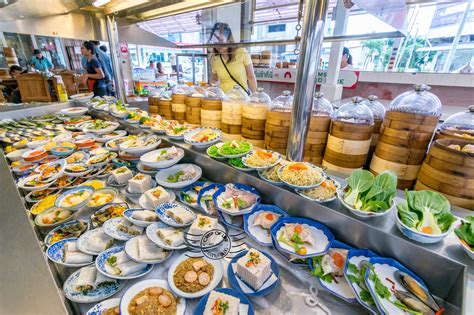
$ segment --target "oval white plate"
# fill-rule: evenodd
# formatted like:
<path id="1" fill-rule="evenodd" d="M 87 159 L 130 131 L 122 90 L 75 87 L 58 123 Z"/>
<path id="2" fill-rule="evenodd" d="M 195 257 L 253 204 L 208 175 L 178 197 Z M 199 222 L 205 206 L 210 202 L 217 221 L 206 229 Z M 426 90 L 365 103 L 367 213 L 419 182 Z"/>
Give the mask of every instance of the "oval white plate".
<path id="1" fill-rule="evenodd" d="M 76 264 L 65 263 L 63 260 L 64 258 L 64 246 L 66 243 L 73 242 L 77 242 L 78 238 L 71 238 L 67 239 L 64 239 L 57 242 L 53 244 L 46 250 L 46 254 L 48 258 L 49 259 L 55 263 L 61 265 L 68 267 L 80 267 L 88 265 L 93 263 L 93 259 L 89 262 L 82 263 Z"/>
<path id="2" fill-rule="evenodd" d="M 169 147 L 167 148 L 160 148 L 156 150 L 151 151 L 141 156 L 140 159 L 141 163 L 151 168 L 167 168 L 172 166 L 179 162 L 184 156 L 184 150 L 180 148 L 176 148 L 178 152 L 178 156 L 175 158 L 170 160 L 162 161 L 156 161 L 156 159 L 158 155 L 162 150 L 166 150 L 170 149 Z"/>
<path id="3" fill-rule="evenodd" d="M 178 265 L 185 260 L 191 257 L 200 257 L 195 254 L 191 252 L 187 252 L 176 258 L 173 262 L 169 268 L 168 273 L 168 283 L 171 288 L 173 292 L 182 297 L 187 298 L 197 298 L 205 295 L 217 287 L 222 279 L 223 275 L 223 268 L 221 260 L 211 260 L 206 257 L 202 257 L 205 260 L 209 263 L 213 265 L 214 269 L 214 274 L 212 279 L 208 286 L 200 291 L 193 293 L 188 293 L 181 290 L 176 287 L 173 280 L 173 275 Z"/>
<path id="4" fill-rule="evenodd" d="M 153 150 L 161 144 L 161 139 L 160 139 L 155 135 L 147 136 L 145 137 L 148 138 L 153 138 L 157 141 L 153 143 L 146 146 L 140 147 L 131 147 L 133 148 L 127 147 L 128 142 L 135 141 L 136 140 L 129 140 L 124 142 L 119 145 L 119 149 L 122 151 L 132 154 L 142 154 L 149 151 Z"/>
<path id="5" fill-rule="evenodd" d="M 77 242 L 77 246 L 79 250 L 85 253 L 92 255 L 98 255 L 101 253 L 89 249 L 89 240 L 97 234 L 101 233 L 105 234 L 104 229 L 102 228 L 97 228 L 95 229 L 89 230 L 80 236 Z"/>
<path id="6" fill-rule="evenodd" d="M 103 224 L 103 228 L 105 233 L 109 236 L 117 240 L 122 241 L 127 241 L 134 237 L 136 236 L 118 230 L 118 225 L 122 223 L 123 222 L 127 222 L 126 218 L 120 217 L 116 217 L 108 220 Z"/>
<path id="7" fill-rule="evenodd" d="M 161 221 L 172 227 L 185 227 L 191 225 L 196 218 L 197 217 L 195 213 L 190 209 L 186 206 L 175 203 L 164 203 L 160 205 L 159 205 L 155 211 L 156 215 L 157 214 Z M 171 217 L 166 214 L 166 211 L 173 208 L 177 208 L 175 207 L 181 207 L 186 210 L 187 210 L 188 213 L 192 214 L 193 218 L 191 221 L 185 224 L 181 224 L 177 222 Z"/>
<path id="8" fill-rule="evenodd" d="M 124 294 L 121 300 L 120 305 L 120 311 L 121 315 L 129 315 L 128 307 L 132 299 L 139 293 L 147 288 L 159 286 L 160 287 L 166 289 L 172 293 L 173 293 L 170 288 L 166 280 L 156 279 L 147 279 L 149 280 L 144 280 L 135 284 L 128 289 Z M 181 298 L 177 304 L 177 310 L 176 315 L 183 315 L 185 311 L 186 307 L 186 299 Z"/>
<path id="9" fill-rule="evenodd" d="M 216 128 L 206 127 L 201 127 L 203 128 L 198 128 L 190 131 L 184 135 L 184 142 L 199 148 L 204 148 L 212 145 L 220 141 L 221 141 L 222 133 L 220 129 Z M 198 133 L 204 130 L 209 130 L 207 129 L 213 130 L 216 134 L 217 132 L 217 137 L 214 139 L 209 141 L 201 142 L 193 140 L 192 141 L 192 137 L 196 135 Z"/>
<path id="10" fill-rule="evenodd" d="M 158 246 L 164 249 L 170 250 L 179 249 L 183 249 L 187 247 L 184 243 L 182 245 L 176 246 L 175 247 L 166 245 L 158 236 L 157 234 L 157 230 L 161 228 L 168 228 L 169 226 L 162 222 L 157 222 L 159 223 L 154 223 L 148 226 L 146 230 L 146 234 L 148 238 Z"/>
<path id="11" fill-rule="evenodd" d="M 155 211 L 155 207 L 154 207 L 149 204 L 148 203 L 144 194 L 142 195 L 141 195 L 138 201 L 139 205 L 144 209 Z M 176 200 L 176 196 L 174 192 L 170 190 L 167 190 L 170 196 L 170 200 L 166 202 L 173 202 Z"/>
<path id="12" fill-rule="evenodd" d="M 60 111 L 63 114 L 65 114 L 71 117 L 74 117 L 83 115 L 87 112 L 88 108 L 86 107 L 71 107 L 69 108 L 65 108 Z"/>
<path id="13" fill-rule="evenodd" d="M 157 250 L 161 249 L 161 248 L 154 243 L 145 235 L 141 235 L 133 238 L 126 242 L 125 247 L 125 252 L 129 257 L 132 260 L 139 263 L 154 264 L 162 263 L 168 260 L 174 254 L 174 250 L 169 250 L 163 249 L 162 250 L 167 254 L 165 258 L 161 259 L 151 260 L 141 260 L 138 258 L 137 247 L 136 248 L 139 238 L 146 239 L 146 240 L 155 246 L 156 246 L 156 250 Z"/>
<path id="14" fill-rule="evenodd" d="M 155 178 L 158 184 L 164 187 L 172 188 L 176 188 L 180 189 L 190 185 L 197 181 L 201 177 L 202 173 L 202 169 L 198 166 L 194 164 L 179 164 L 174 166 L 160 171 L 156 174 Z M 196 174 L 192 179 L 184 181 L 177 182 L 175 183 L 171 183 L 167 181 L 168 176 L 173 175 L 184 168 L 190 165 L 193 167 L 196 172 Z"/>
<path id="15" fill-rule="evenodd" d="M 272 167 L 278 164 L 281 160 L 281 156 L 279 153 L 268 150 L 259 150 L 262 151 L 269 152 L 273 154 L 276 154 L 278 158 L 275 162 L 267 166 L 265 166 L 259 167 L 250 165 L 246 162 L 247 158 L 248 158 L 256 152 L 255 149 L 248 154 L 246 156 L 242 157 L 242 163 L 249 168 L 252 169 L 259 171 L 263 171 Z"/>
<path id="16" fill-rule="evenodd" d="M 108 277 L 119 280 L 126 280 L 135 279 L 144 276 L 152 271 L 154 265 L 150 264 L 146 265 L 146 267 L 138 272 L 127 276 L 119 276 L 108 274 L 104 267 L 106 262 L 107 258 L 114 254 L 115 254 L 124 250 L 124 246 L 117 247 L 111 248 L 105 251 L 100 253 L 96 259 L 95 264 L 98 271 L 99 272 Z"/>
<path id="17" fill-rule="evenodd" d="M 146 209 L 138 208 L 134 208 L 130 209 L 124 210 L 123 217 L 132 223 L 138 226 L 145 227 L 159 221 L 144 221 L 138 220 L 133 218 L 132 215 L 134 211 L 141 211 Z"/>

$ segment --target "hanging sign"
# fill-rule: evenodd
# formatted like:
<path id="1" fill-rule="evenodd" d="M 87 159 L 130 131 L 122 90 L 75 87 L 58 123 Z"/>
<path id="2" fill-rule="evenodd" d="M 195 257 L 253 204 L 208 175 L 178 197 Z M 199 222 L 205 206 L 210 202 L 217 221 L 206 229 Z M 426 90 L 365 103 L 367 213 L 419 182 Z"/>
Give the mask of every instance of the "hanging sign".
<path id="1" fill-rule="evenodd" d="M 297 69 L 281 68 L 254 68 L 254 70 L 257 81 L 275 82 L 284 83 L 295 83 L 296 77 L 296 73 Z M 359 71 L 347 70 L 341 70 L 339 74 L 338 83 L 339 84 L 343 85 L 344 88 L 352 89 L 356 87 L 358 80 L 359 75 Z M 319 70 L 317 74 L 316 84 L 318 85 L 326 83 L 327 74 L 327 70 Z"/>

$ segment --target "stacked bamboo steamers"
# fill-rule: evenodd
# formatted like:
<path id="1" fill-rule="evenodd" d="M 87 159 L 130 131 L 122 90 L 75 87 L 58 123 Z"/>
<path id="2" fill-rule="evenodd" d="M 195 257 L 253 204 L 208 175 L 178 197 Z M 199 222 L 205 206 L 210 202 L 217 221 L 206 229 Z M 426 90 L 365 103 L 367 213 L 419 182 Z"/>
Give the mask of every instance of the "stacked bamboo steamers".
<path id="1" fill-rule="evenodd" d="M 163 88 L 159 88 L 158 90 L 148 97 L 149 113 L 152 114 L 159 114 L 159 97 L 163 91 L 165 89 Z"/>
<path id="2" fill-rule="evenodd" d="M 216 83 L 211 83 L 211 85 L 206 91 L 206 96 L 201 99 L 201 125 L 204 127 L 210 127 L 217 128 L 221 129 L 222 111 L 222 102 L 226 97 L 225 93 L 218 87 Z"/>
<path id="3" fill-rule="evenodd" d="M 368 157 L 374 125 L 374 120 L 372 112 L 364 103 L 361 97 L 354 97 L 351 102 L 343 105 L 336 111 L 332 114 L 328 138 L 323 160 L 322 165 L 331 170 L 336 171 L 344 175 L 350 175 L 354 170 L 363 168 Z"/>
<path id="4" fill-rule="evenodd" d="M 316 91 L 312 106 L 312 115 L 306 143 L 305 144 L 305 153 L 304 160 L 316 164 L 321 164 L 324 154 L 331 120 L 330 118 L 333 112 L 333 108 L 330 102 L 324 98 L 324 93 Z"/>
<path id="5" fill-rule="evenodd" d="M 376 146 L 378 141 L 381 128 L 386 112 L 385 108 L 382 103 L 378 102 L 378 97 L 374 95 L 370 95 L 366 101 L 365 100 L 365 105 L 372 111 L 374 118 L 374 127 L 372 135 L 371 145 L 370 146 L 368 158 L 366 162 L 366 167 L 368 170 L 374 151 L 375 153 Z"/>
<path id="6" fill-rule="evenodd" d="M 227 93 L 226 98 L 222 102 L 222 110 L 221 129 L 223 133 L 223 139 L 227 141 L 230 140 L 240 140 L 242 131 L 242 114 L 243 106 L 248 104 L 249 100 L 248 95 L 236 84 L 233 89 L 232 89 Z"/>
<path id="7" fill-rule="evenodd" d="M 181 81 L 177 85 L 172 88 L 171 103 L 173 119 L 178 121 L 180 123 L 184 123 L 186 120 L 186 103 L 185 105 L 186 94 L 188 93 L 189 87 Z"/>
<path id="8" fill-rule="evenodd" d="M 474 104 L 466 111 L 452 115 L 440 126 L 440 130 L 436 133 L 435 141 L 431 143 L 430 149 L 427 156 L 424 161 L 418 174 L 415 189 L 418 190 L 428 189 L 438 191 L 445 195 L 452 204 L 469 209 L 474 210 Z"/>
<path id="9" fill-rule="evenodd" d="M 265 129 L 265 134 L 264 145 L 266 149 L 272 150 L 284 155 L 286 155 L 287 144 L 288 140 L 290 123 L 291 123 L 291 113 L 293 101 L 293 98 L 290 91 L 283 91 L 283 94 L 275 98 L 272 102 L 272 104 L 268 113 Z"/>
<path id="10" fill-rule="evenodd" d="M 271 98 L 263 90 L 263 88 L 258 88 L 257 91 L 251 94 L 249 103 L 243 105 L 242 114 L 242 139 L 252 143 L 254 146 L 262 148 L 264 147 L 265 131 L 265 126 L 269 109 L 271 104 Z"/>
<path id="11" fill-rule="evenodd" d="M 207 95 L 206 90 L 202 87 L 196 84 L 195 83 L 188 91 L 185 98 L 186 112 L 186 121 L 191 124 L 197 125 L 201 125 L 201 99 Z"/>
<path id="12" fill-rule="evenodd" d="M 173 115 L 171 102 L 172 100 L 171 95 L 171 91 L 169 90 L 164 90 L 159 94 L 158 99 L 158 114 L 162 117 L 168 120 L 174 120 Z"/>
<path id="13" fill-rule="evenodd" d="M 429 92 L 429 87 L 425 85 L 415 85 L 413 90 L 402 94 L 396 97 L 389 106 L 382 125 L 378 142 L 370 166 L 370 170 L 377 175 L 385 170 L 392 170 L 398 175 L 398 189 L 411 189 L 414 185 L 427 151 L 441 114 L 441 102 L 435 95 Z"/>

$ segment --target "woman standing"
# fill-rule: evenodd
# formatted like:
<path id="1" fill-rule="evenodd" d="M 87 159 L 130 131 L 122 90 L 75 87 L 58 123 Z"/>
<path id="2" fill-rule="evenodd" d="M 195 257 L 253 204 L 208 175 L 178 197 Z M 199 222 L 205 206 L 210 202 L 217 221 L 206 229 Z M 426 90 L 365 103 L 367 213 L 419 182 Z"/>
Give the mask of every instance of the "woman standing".
<path id="1" fill-rule="evenodd" d="M 103 67 L 100 62 L 96 56 L 95 51 L 95 45 L 89 41 L 85 41 L 81 47 L 81 51 L 82 55 L 87 59 L 85 67 L 86 72 L 82 78 L 84 84 L 88 84 L 89 90 L 94 92 L 94 96 L 103 96 L 107 94 L 107 79 Z"/>
<path id="2" fill-rule="evenodd" d="M 213 49 L 213 56 L 211 57 L 212 77 L 213 81 L 220 81 L 220 88 L 226 93 L 233 88 L 237 84 L 248 93 L 256 91 L 257 85 L 252 62 L 249 54 L 245 48 L 220 47 Z M 216 43 L 233 43 L 234 41 L 231 29 L 229 25 L 225 23 L 216 23 L 213 28 L 210 37 L 209 42 Z"/>

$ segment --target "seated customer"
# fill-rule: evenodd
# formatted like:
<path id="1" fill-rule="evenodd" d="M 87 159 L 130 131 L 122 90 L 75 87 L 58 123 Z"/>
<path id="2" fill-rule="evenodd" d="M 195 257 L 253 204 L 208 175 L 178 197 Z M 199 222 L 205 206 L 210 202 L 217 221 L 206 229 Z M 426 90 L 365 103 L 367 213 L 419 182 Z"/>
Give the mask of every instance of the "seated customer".
<path id="1" fill-rule="evenodd" d="M 17 86 L 15 89 L 9 88 L 9 90 L 7 90 L 7 100 L 13 103 L 21 103 L 21 95 L 19 90 Z M 22 67 L 16 65 L 12 65 L 14 66 L 11 66 L 9 72 L 12 78 L 16 79 L 19 76 L 24 73 L 26 73 L 26 71 L 24 71 Z"/>

